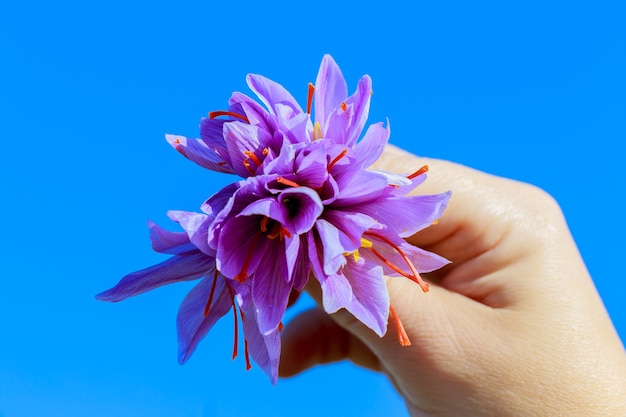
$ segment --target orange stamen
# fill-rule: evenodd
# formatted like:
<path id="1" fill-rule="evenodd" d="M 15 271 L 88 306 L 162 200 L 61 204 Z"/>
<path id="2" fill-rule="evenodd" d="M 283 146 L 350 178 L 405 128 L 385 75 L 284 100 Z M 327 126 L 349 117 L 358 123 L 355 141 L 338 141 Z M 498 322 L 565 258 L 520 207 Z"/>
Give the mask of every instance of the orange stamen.
<path id="1" fill-rule="evenodd" d="M 300 185 L 294 182 L 283 177 L 279 177 L 275 180 L 279 183 L 296 188 L 300 187 Z"/>
<path id="2" fill-rule="evenodd" d="M 408 179 L 412 179 L 427 172 L 428 172 L 429 168 L 428 165 L 425 165 L 423 166 L 413 173 L 407 176 Z"/>
<path id="3" fill-rule="evenodd" d="M 257 166 L 260 166 L 262 163 L 253 151 L 243 151 L 243 154 L 248 158 L 254 162 Z"/>
<path id="4" fill-rule="evenodd" d="M 209 112 L 209 118 L 213 119 L 218 117 L 221 116 L 229 116 L 237 118 L 249 124 L 250 123 L 247 117 L 243 115 L 234 112 L 228 111 L 212 111 L 214 112 Z"/>
<path id="5" fill-rule="evenodd" d="M 322 130 L 322 128 L 320 122 L 316 122 L 314 123 L 313 132 L 313 140 L 321 139 L 323 135 Z"/>
<path id="6" fill-rule="evenodd" d="M 244 166 L 248 171 L 251 175 L 255 175 L 256 173 L 254 169 L 252 168 L 248 159 L 244 159 L 242 162 Z"/>
<path id="7" fill-rule="evenodd" d="M 328 166 L 327 171 L 330 172 L 333 166 L 341 159 L 347 154 L 347 149 L 344 149 L 343 151 L 330 162 Z"/>
<path id="8" fill-rule="evenodd" d="M 217 280 L 219 273 L 219 272 L 216 268 L 215 272 L 208 300 L 205 306 L 204 313 L 204 317 L 208 316 L 214 295 L 214 294 L 216 287 Z"/>
<path id="9" fill-rule="evenodd" d="M 315 88 L 313 84 L 309 82 L 308 87 L 308 91 L 307 106 L 306 113 L 310 115 L 311 111 L 313 99 Z"/>
<path id="10" fill-rule="evenodd" d="M 260 228 L 263 233 L 267 232 L 267 226 L 270 219 L 267 217 L 263 217 L 261 220 L 260 224 Z"/>
<path id="11" fill-rule="evenodd" d="M 370 251 L 392 269 L 403 276 L 410 279 L 418 284 L 425 293 L 429 290 L 428 284 L 423 280 L 406 254 L 402 250 L 401 248 L 383 236 L 370 232 L 364 232 L 364 235 L 371 235 L 381 240 L 393 248 L 403 259 L 411 271 L 411 274 L 406 273 L 388 260 L 373 247 L 369 248 Z"/>
<path id="12" fill-rule="evenodd" d="M 252 254 L 254 250 L 258 239 L 262 232 L 258 232 L 253 239 L 253 241 L 249 249 L 243 264 L 242 269 L 233 279 L 239 282 L 243 283 L 248 276 L 249 276 L 246 270 L 251 259 Z"/>
<path id="13" fill-rule="evenodd" d="M 262 150 L 262 154 L 265 156 L 268 155 L 269 151 L 270 150 L 266 147 Z"/>
<path id="14" fill-rule="evenodd" d="M 406 347 L 411 345 L 410 340 L 399 317 L 396 312 L 390 304 L 389 310 L 390 310 L 391 317 L 395 325 L 399 342 L 401 346 Z"/>

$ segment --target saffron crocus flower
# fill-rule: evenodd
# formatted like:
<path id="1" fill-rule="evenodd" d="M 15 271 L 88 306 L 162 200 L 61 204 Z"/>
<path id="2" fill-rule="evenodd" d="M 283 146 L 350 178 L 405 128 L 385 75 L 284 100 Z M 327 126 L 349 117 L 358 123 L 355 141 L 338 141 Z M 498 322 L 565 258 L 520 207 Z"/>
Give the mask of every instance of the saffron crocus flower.
<path id="1" fill-rule="evenodd" d="M 172 233 L 150 224 L 154 250 L 174 255 L 163 263 L 126 276 L 113 288 L 97 296 L 104 301 L 118 301 L 171 282 L 201 279 L 183 301 L 178 314 L 179 360 L 185 362 L 216 321 L 232 309 L 235 320 L 235 342 L 233 356 L 237 353 L 238 313 L 243 324 L 246 362 L 249 368 L 251 357 L 276 383 L 282 323 L 291 291 L 301 291 L 312 275 L 321 285 L 323 307 L 329 314 L 344 308 L 380 336 L 385 335 L 390 317 L 395 322 L 401 345 L 411 344 L 390 302 L 384 275 L 410 279 L 427 292 L 428 287 L 419 274 L 436 270 L 449 262 L 444 258 L 406 243 L 404 239 L 435 222 L 445 209 L 451 193 L 409 197 L 410 192 L 426 179 L 427 166 L 403 175 L 367 170 L 382 154 L 390 135 L 389 123 L 376 123 L 365 129 L 372 90 L 371 79 L 367 75 L 360 78 L 355 92 L 349 96 L 346 82 L 336 62 L 327 54 L 323 59 L 314 85 L 310 84 L 307 104 L 304 110 L 283 86 L 260 75 L 248 75 L 247 82 L 262 104 L 239 92 L 233 93 L 227 110 L 213 112 L 200 122 L 201 139 L 167 135 L 168 142 L 187 158 L 208 169 L 238 175 L 245 178 L 222 189 L 201 206 L 203 213 L 171 212 L 170 217 L 181 225 L 185 232 Z"/>

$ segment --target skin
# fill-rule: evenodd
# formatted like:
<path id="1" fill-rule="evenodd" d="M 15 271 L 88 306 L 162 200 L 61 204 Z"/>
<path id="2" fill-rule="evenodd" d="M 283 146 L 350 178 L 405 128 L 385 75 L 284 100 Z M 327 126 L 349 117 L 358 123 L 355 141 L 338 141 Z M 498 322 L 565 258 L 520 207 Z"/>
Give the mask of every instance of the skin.
<path id="1" fill-rule="evenodd" d="M 399 345 L 395 325 L 391 321 L 386 336 L 381 339 L 344 310 L 330 316 L 319 309 L 303 312 L 284 328 L 280 374 L 285 377 L 297 374 L 315 365 L 349 359 L 357 364 L 386 374 L 403 397 L 411 416 L 626 416 L 626 354 L 569 231 L 558 204 L 546 193 L 533 186 L 497 177 L 446 161 L 419 158 L 389 146 L 375 168 L 400 173 L 412 172 L 424 164 L 430 165 L 429 178 L 417 191 L 426 194 L 453 190 L 449 206 L 439 222 L 410 238 L 409 242 L 450 259 L 452 264 L 423 277 L 431 284 L 429 293 L 423 293 L 415 283 L 400 277 L 386 278 L 392 304 L 413 344 L 407 348 Z M 312 279 L 307 289 L 321 306 L 320 290 Z"/>

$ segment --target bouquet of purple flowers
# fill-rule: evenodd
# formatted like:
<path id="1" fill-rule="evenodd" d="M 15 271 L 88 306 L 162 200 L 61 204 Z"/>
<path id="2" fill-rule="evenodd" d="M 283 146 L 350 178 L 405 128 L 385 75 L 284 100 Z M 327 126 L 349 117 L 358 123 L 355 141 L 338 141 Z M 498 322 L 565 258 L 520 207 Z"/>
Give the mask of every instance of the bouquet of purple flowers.
<path id="1" fill-rule="evenodd" d="M 168 216 L 182 227 L 183 232 L 170 232 L 149 221 L 150 237 L 154 251 L 171 255 L 166 261 L 126 276 L 114 287 L 97 295 L 98 300 L 116 302 L 173 282 L 199 280 L 182 302 L 177 319 L 179 362 L 184 364 L 217 320 L 232 310 L 235 324 L 234 359 L 238 348 L 238 322 L 242 322 L 246 367 L 252 359 L 276 384 L 278 376 L 282 322 L 292 291 L 302 291 L 312 276 L 320 283 L 325 311 L 332 314 L 343 307 L 382 338 L 390 319 L 396 323 L 400 344 L 411 344 L 390 302 L 383 276 L 401 276 L 412 280 L 424 290 L 429 288 L 419 274 L 436 270 L 449 262 L 444 258 L 406 243 L 404 239 L 436 221 L 446 207 L 450 194 L 407 196 L 411 191 L 426 179 L 427 166 L 403 175 L 367 169 L 382 155 L 390 135 L 389 122 L 372 124 L 364 132 L 372 93 L 372 79 L 366 75 L 361 78 L 354 94 L 348 96 L 347 84 L 336 62 L 327 54 L 322 61 L 315 84 L 309 84 L 308 102 L 304 110 L 284 87 L 262 76 L 253 74 L 247 75 L 247 83 L 263 105 L 240 92 L 232 93 L 227 110 L 211 112 L 200 124 L 200 139 L 166 134 L 167 141 L 185 157 L 207 169 L 244 177 L 219 191 L 201 205 L 202 212 L 169 211 Z"/>

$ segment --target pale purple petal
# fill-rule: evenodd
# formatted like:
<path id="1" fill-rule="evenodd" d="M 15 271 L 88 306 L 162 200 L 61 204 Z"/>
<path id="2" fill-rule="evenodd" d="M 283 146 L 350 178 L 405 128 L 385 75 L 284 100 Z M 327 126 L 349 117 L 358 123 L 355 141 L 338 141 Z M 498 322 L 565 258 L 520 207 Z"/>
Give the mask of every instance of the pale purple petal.
<path id="1" fill-rule="evenodd" d="M 360 321 L 381 337 L 386 333 L 389 308 L 389 296 L 384 281 L 382 268 L 372 264 L 361 261 L 357 262 L 350 261 L 341 274 L 333 274 L 321 282 L 324 310 L 329 313 L 333 313 L 342 308 L 346 309 Z"/>
<path id="2" fill-rule="evenodd" d="M 203 279 L 187 294 L 179 308 L 177 318 L 178 348 L 178 360 L 180 364 L 184 364 L 192 354 L 196 348 L 198 344 L 206 335 L 216 322 L 233 307 L 233 302 L 224 278 L 220 276 L 216 277 L 211 276 Z M 205 317 L 204 312 L 215 280 L 216 278 L 214 293 L 208 314 Z"/>
<path id="3" fill-rule="evenodd" d="M 302 110 L 300 106 L 290 93 L 281 85 L 263 76 L 254 74 L 249 74 L 246 78 L 249 87 L 267 107 L 270 113 L 275 114 L 276 104 L 282 104 L 289 107 L 298 113 L 302 113 Z"/>
<path id="4" fill-rule="evenodd" d="M 181 226 L 187 233 L 191 242 L 199 249 L 206 254 L 210 256 L 215 256 L 215 250 L 208 245 L 208 228 L 211 222 L 211 218 L 206 214 L 182 211 L 171 210 L 166 214 L 174 221 L 180 224 Z"/>
<path id="5" fill-rule="evenodd" d="M 260 332 L 257 320 L 256 312 L 251 302 L 249 306 L 243 313 L 242 320 L 245 337 L 247 341 L 249 354 L 252 359 L 268 376 L 272 384 L 276 385 L 278 378 L 278 370 L 281 346 L 280 332 L 276 330 L 265 335 Z"/>
<path id="6" fill-rule="evenodd" d="M 203 141 L 199 139 L 187 138 L 183 136 L 166 134 L 165 136 L 168 143 L 184 156 L 190 160 L 205 168 L 219 172 L 230 173 L 234 172 L 228 165 L 221 156 L 212 149 Z"/>
<path id="7" fill-rule="evenodd" d="M 160 253 L 175 255 L 183 254 L 184 253 L 197 250 L 197 249 L 189 240 L 188 234 L 185 232 L 173 232 L 165 230 L 157 224 L 151 221 L 148 221 L 148 225 L 150 232 L 150 238 L 153 250 Z"/>
<path id="8" fill-rule="evenodd" d="M 333 206 L 347 206 L 362 203 L 369 201 L 375 200 L 383 194 L 388 186 L 387 179 L 381 175 L 373 172 L 362 170 L 356 170 L 349 175 L 346 175 L 336 178 L 340 193 L 336 200 L 333 202 Z"/>
<path id="9" fill-rule="evenodd" d="M 377 227 L 378 225 L 377 221 L 365 214 L 343 210 L 335 210 L 329 209 L 324 212 L 323 218 L 333 224 L 338 230 L 340 243 L 345 252 L 352 252 L 361 246 L 361 237 L 366 230 Z"/>
<path id="10" fill-rule="evenodd" d="M 233 122 L 224 125 L 224 134 L 233 170 L 240 176 L 245 177 L 252 175 L 258 171 L 265 157 L 262 152 L 265 145 L 270 143 L 272 139 L 268 132 L 253 125 L 243 123 Z M 253 152 L 255 157 L 253 160 L 245 152 Z M 247 168 L 244 164 L 245 160 L 249 164 Z M 259 165 L 255 159 L 261 162 Z"/>
<path id="11" fill-rule="evenodd" d="M 368 215 L 386 226 L 389 233 L 403 237 L 408 237 L 430 225 L 443 214 L 450 197 L 450 192 L 440 194 L 404 197 L 391 197 L 380 200 L 362 204 L 357 207 L 359 211 Z"/>
<path id="12" fill-rule="evenodd" d="M 382 267 L 360 260 L 359 262 L 350 262 L 343 271 L 351 285 L 353 295 L 351 301 L 344 307 L 351 313 L 361 322 L 372 329 L 375 333 L 381 337 L 386 333 L 390 303 L 389 296 L 384 280 Z"/>
<path id="13" fill-rule="evenodd" d="M 390 130 L 389 121 L 387 119 L 386 128 L 382 122 L 380 122 L 369 126 L 363 138 L 356 144 L 355 151 L 356 158 L 361 166 L 361 167 L 366 168 L 372 165 L 382 154 L 388 142 L 390 135 Z"/>
<path id="14" fill-rule="evenodd" d="M 319 234 L 321 245 L 323 249 L 323 270 L 326 275 L 330 275 L 336 273 L 339 269 L 341 267 L 347 263 L 344 254 L 347 250 L 341 245 L 340 234 L 338 229 L 329 222 L 320 218 L 316 223 L 315 228 Z"/>
<path id="15" fill-rule="evenodd" d="M 344 145 L 348 148 L 353 148 L 363 129 L 368 115 L 371 92 L 371 81 L 370 77 L 366 75 L 361 78 L 357 87 L 357 92 L 345 100 L 345 105 L 341 105 L 329 113 L 325 124 L 322 125 L 323 131 L 323 137 L 331 140 L 335 143 Z"/>
<path id="16" fill-rule="evenodd" d="M 182 255 L 174 256 L 161 263 L 139 271 L 129 274 L 124 277 L 112 288 L 95 296 L 99 300 L 113 302 L 121 301 L 127 298 L 141 294 L 161 286 L 176 282 L 194 280 L 206 275 L 212 275 L 215 267 L 215 259 L 206 255 L 198 250 L 197 252 Z"/>
<path id="17" fill-rule="evenodd" d="M 324 55 L 317 76 L 315 84 L 314 109 L 315 120 L 324 126 L 331 111 L 339 107 L 342 101 L 346 99 L 348 95 L 347 85 L 339 67 L 330 55 Z"/>

